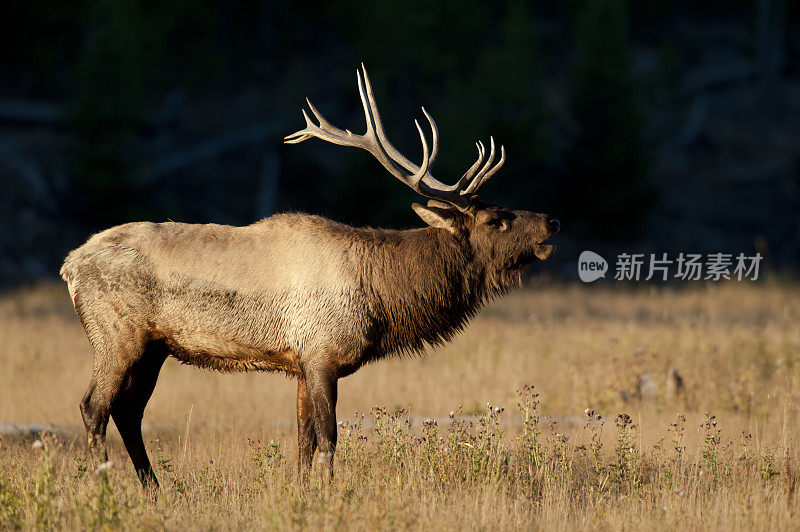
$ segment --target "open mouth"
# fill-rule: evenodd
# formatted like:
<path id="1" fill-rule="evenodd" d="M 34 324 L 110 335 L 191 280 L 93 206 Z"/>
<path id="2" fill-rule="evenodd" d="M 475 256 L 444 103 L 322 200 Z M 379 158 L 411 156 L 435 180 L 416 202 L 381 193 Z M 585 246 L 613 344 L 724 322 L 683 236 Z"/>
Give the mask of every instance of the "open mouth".
<path id="1" fill-rule="evenodd" d="M 538 260 L 542 260 L 543 261 L 549 259 L 555 251 L 556 247 L 555 245 L 544 243 L 557 233 L 557 230 L 550 235 L 543 239 L 542 242 L 532 244 L 532 251 L 527 252 L 522 256 L 517 259 L 513 266 L 519 268 Z"/>
<path id="2" fill-rule="evenodd" d="M 544 243 L 552 237 L 559 232 L 560 226 L 558 220 L 554 220 L 553 224 L 555 224 L 550 235 L 541 242 L 535 245 L 534 251 L 534 255 L 537 259 L 542 260 L 546 260 L 551 257 L 555 250 L 555 246 L 550 244 L 546 244 Z"/>
<path id="3" fill-rule="evenodd" d="M 555 250 L 555 246 L 548 244 L 537 244 L 534 251 L 534 255 L 540 260 L 546 260 L 551 257 Z"/>

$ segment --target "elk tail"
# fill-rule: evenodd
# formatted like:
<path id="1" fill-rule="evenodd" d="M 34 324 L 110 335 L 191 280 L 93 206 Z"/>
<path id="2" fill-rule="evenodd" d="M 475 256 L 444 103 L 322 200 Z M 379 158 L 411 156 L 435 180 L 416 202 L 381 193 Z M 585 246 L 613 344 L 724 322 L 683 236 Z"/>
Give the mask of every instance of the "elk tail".
<path id="1" fill-rule="evenodd" d="M 74 262 L 76 258 L 76 250 L 72 250 L 66 258 L 59 272 L 62 278 L 67 284 L 70 297 L 74 306 L 75 302 L 75 296 L 74 283 L 73 283 L 75 276 Z"/>

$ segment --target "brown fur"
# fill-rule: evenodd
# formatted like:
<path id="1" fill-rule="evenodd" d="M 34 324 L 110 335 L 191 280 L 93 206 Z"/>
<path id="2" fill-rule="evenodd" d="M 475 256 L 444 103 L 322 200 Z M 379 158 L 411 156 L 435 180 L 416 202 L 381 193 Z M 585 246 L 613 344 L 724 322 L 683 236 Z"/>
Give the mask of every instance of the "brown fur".
<path id="1" fill-rule="evenodd" d="M 170 355 L 184 363 L 221 371 L 279 371 L 298 379 L 298 437 L 301 478 L 307 479 L 315 447 L 332 463 L 336 437 L 336 381 L 366 363 L 391 354 L 412 354 L 449 340 L 486 301 L 503 293 L 518 281 L 524 264 L 549 256 L 553 248 L 542 245 L 558 228 L 547 216 L 477 204 L 466 212 L 433 204 L 414 207 L 432 227 L 404 231 L 349 227 L 317 216 L 281 213 L 246 227 L 168 223 L 130 223 L 103 231 L 69 254 L 61 272 L 95 353 L 92 378 L 81 408 L 92 447 L 102 446 L 109 414 L 114 417 L 143 484 L 157 485 L 141 439 L 141 417 L 164 359 Z"/>

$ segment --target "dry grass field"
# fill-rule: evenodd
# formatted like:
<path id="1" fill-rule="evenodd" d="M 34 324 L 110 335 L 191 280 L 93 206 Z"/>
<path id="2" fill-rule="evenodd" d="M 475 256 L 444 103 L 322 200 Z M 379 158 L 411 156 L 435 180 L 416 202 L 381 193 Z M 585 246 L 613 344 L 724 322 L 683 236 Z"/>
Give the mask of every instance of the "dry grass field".
<path id="1" fill-rule="evenodd" d="M 797 529 L 800 501 L 796 492 L 800 453 L 800 288 L 795 285 L 736 284 L 630 290 L 598 286 L 534 285 L 488 307 L 454 342 L 421 358 L 382 361 L 340 382 L 338 413 L 340 426 L 335 479 L 330 486 L 316 478 L 307 493 L 295 486 L 295 383 L 277 374 L 221 375 L 167 362 L 145 416 L 145 439 L 163 488 L 155 501 L 143 495 L 112 422 L 108 427 L 112 468 L 99 472 L 87 461 L 78 404 L 89 378 L 91 351 L 62 285 L 47 285 L 6 294 L 0 300 L 0 423 L 53 423 L 55 435 L 0 434 L 0 528 L 331 529 L 573 529 Z M 682 387 L 669 373 L 679 373 Z"/>

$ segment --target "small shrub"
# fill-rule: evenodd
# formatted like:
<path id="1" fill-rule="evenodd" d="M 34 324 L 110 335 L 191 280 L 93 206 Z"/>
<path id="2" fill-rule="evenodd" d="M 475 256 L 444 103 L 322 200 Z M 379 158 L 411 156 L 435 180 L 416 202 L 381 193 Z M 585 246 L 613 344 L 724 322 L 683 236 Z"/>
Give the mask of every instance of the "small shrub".
<path id="1" fill-rule="evenodd" d="M 602 459 L 601 454 L 603 445 L 602 440 L 602 434 L 604 423 L 602 416 L 593 410 L 586 408 L 585 413 L 587 420 L 584 426 L 589 435 L 588 449 L 591 457 L 591 471 L 594 482 L 593 488 L 599 498 L 603 498 L 608 491 L 610 481 L 610 474 Z"/>
<path id="2" fill-rule="evenodd" d="M 179 494 L 184 494 L 188 491 L 188 486 L 185 481 L 178 476 L 176 472 L 171 458 L 167 457 L 164 452 L 160 439 L 155 439 L 156 447 L 155 451 L 156 459 L 156 464 L 157 468 L 166 473 L 173 486 Z"/>
<path id="3" fill-rule="evenodd" d="M 86 509 L 83 520 L 85 528 L 95 529 L 114 528 L 119 526 L 122 521 L 122 517 L 120 507 L 116 501 L 113 487 L 110 476 L 110 471 L 114 468 L 114 463 L 109 460 L 98 465 L 94 473 L 97 478 L 97 483 L 89 504 Z"/>
<path id="4" fill-rule="evenodd" d="M 256 479 L 256 483 L 261 486 L 268 486 L 282 479 L 282 474 L 284 470 L 285 458 L 281 451 L 280 443 L 272 440 L 267 444 L 263 445 L 258 441 L 253 441 L 248 438 L 251 451 L 251 461 L 256 467 L 257 472 Z"/>
<path id="5" fill-rule="evenodd" d="M 616 462 L 611 466 L 614 473 L 614 479 L 620 492 L 623 493 L 629 493 L 635 491 L 639 486 L 640 480 L 636 470 L 639 454 L 636 445 L 636 426 L 629 414 L 617 414 L 615 421 L 617 429 L 617 440 L 615 450 L 615 454 Z"/>
<path id="6" fill-rule="evenodd" d="M 54 464 L 56 441 L 54 435 L 43 432 L 39 434 L 39 438 L 34 442 L 33 447 L 41 452 L 41 464 L 32 486 L 28 493 L 29 504 L 37 527 L 48 528 L 53 526 L 55 514 L 54 502 L 55 492 L 53 485 Z"/>
<path id="7" fill-rule="evenodd" d="M 7 478 L 2 468 L 0 466 L 0 528 L 5 529 L 21 528 L 22 508 L 24 503 L 22 491 Z M 0 451 L 2 451 L 2 446 L 0 446 Z"/>
<path id="8" fill-rule="evenodd" d="M 721 430 L 717 425 L 716 415 L 706 413 L 706 418 L 699 426 L 702 438 L 700 457 L 702 461 L 701 468 L 701 473 L 706 473 L 708 476 L 711 490 L 718 488 L 719 478 L 718 450 L 720 443 L 720 436 Z"/>
<path id="9" fill-rule="evenodd" d="M 523 460 L 529 479 L 534 479 L 536 472 L 541 466 L 542 460 L 539 438 L 541 432 L 539 428 L 539 404 L 540 406 L 539 394 L 535 392 L 533 386 L 526 385 L 517 392 L 519 399 L 517 404 L 522 418 L 522 432 L 521 439 L 524 456 Z"/>

